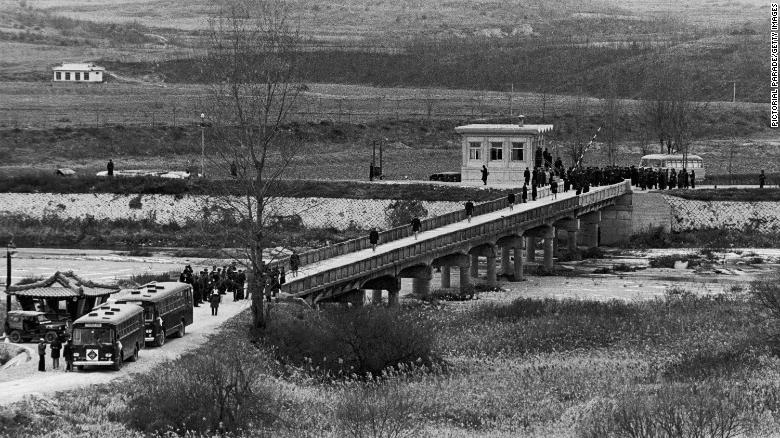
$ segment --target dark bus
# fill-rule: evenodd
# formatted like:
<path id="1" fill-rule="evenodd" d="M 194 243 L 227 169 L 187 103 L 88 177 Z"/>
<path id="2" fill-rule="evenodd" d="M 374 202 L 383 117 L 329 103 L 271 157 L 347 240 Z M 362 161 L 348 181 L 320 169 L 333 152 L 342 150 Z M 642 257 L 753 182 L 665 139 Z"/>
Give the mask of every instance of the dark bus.
<path id="1" fill-rule="evenodd" d="M 73 323 L 72 335 L 74 358 L 73 364 L 81 371 L 84 366 L 112 366 L 114 370 L 120 370 L 125 360 L 136 361 L 140 350 L 144 347 L 144 327 L 143 310 L 140 306 L 133 304 L 119 304 L 114 303 L 100 305 Z"/>
<path id="2" fill-rule="evenodd" d="M 145 333 L 145 341 L 156 346 L 163 346 L 167 336 L 174 335 L 182 338 L 186 332 L 186 326 L 193 323 L 193 291 L 190 284 L 178 282 L 151 282 L 136 289 L 120 292 L 114 299 L 116 303 L 134 303 L 143 307 L 146 326 Z"/>

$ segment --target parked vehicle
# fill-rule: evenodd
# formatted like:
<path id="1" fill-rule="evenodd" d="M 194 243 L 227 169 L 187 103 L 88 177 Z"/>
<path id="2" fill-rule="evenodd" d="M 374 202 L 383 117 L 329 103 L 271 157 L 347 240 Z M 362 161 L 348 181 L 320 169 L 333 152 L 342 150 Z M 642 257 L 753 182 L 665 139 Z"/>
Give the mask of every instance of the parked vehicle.
<path id="1" fill-rule="evenodd" d="M 702 181 L 706 175 L 703 160 L 700 156 L 688 154 L 686 158 L 681 154 L 652 154 L 643 156 L 640 160 L 640 168 L 665 169 L 674 169 L 677 173 L 684 168 L 689 172 L 694 169 L 698 181 Z"/>
<path id="2" fill-rule="evenodd" d="M 115 370 L 120 370 L 125 360 L 134 361 L 138 359 L 139 351 L 144 348 L 144 327 L 143 308 L 135 304 L 123 304 L 109 303 L 97 307 L 74 322 L 72 336 L 73 342 L 74 364 L 80 371 L 86 366 L 110 366 Z"/>
<path id="3" fill-rule="evenodd" d="M 122 292 L 114 298 L 114 303 L 133 303 L 142 306 L 144 310 L 144 318 L 146 326 L 145 333 L 145 341 L 156 346 L 163 346 L 167 337 L 172 335 L 183 337 L 186 333 L 186 326 L 193 323 L 193 295 L 192 286 L 186 283 L 176 282 L 151 282 L 136 289 Z"/>
<path id="4" fill-rule="evenodd" d="M 15 310 L 8 313 L 4 328 L 11 342 L 18 343 L 26 341 L 37 341 L 41 338 L 44 338 L 46 342 L 52 342 L 59 337 L 61 339 L 67 338 L 68 319 L 56 319 L 49 315 L 39 311 L 35 311 Z"/>

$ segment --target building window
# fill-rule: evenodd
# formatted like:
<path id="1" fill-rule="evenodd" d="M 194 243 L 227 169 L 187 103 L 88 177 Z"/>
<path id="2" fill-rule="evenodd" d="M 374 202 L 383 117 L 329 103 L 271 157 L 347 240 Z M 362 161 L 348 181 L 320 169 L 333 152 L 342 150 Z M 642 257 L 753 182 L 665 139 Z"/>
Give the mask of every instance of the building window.
<path id="1" fill-rule="evenodd" d="M 83 80 L 87 81 L 88 79 L 89 81 L 89 72 L 84 72 L 83 75 Z"/>
<path id="2" fill-rule="evenodd" d="M 61 80 L 61 72 L 55 72 L 55 79 L 57 80 Z"/>
<path id="3" fill-rule="evenodd" d="M 65 80 L 70 80 L 70 72 L 65 72 Z"/>
<path id="4" fill-rule="evenodd" d="M 491 142 L 490 155 L 490 161 L 499 161 L 503 159 L 503 142 Z"/>
<path id="5" fill-rule="evenodd" d="M 77 72 L 75 74 L 75 80 L 78 81 L 80 80 L 80 74 L 81 73 Z"/>
<path id="6" fill-rule="evenodd" d="M 480 142 L 469 142 L 469 159 L 472 160 L 480 160 L 482 159 L 481 155 L 482 145 Z"/>
<path id="7" fill-rule="evenodd" d="M 512 142 L 511 159 L 513 161 L 524 161 L 524 143 L 520 142 Z"/>

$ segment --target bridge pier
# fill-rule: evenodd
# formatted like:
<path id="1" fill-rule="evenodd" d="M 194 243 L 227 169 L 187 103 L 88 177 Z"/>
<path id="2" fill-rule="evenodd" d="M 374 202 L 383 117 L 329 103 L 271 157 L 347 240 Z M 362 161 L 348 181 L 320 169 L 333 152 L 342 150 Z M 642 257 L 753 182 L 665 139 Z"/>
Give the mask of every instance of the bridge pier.
<path id="1" fill-rule="evenodd" d="M 336 298 L 336 302 L 352 304 L 354 306 L 362 306 L 365 301 L 365 291 L 361 289 L 355 289 L 340 295 Z"/>
<path id="2" fill-rule="evenodd" d="M 599 211 L 586 214 L 581 217 L 581 223 L 584 229 L 581 235 L 581 243 L 590 248 L 599 246 L 599 225 L 601 221 L 601 212 Z"/>
<path id="3" fill-rule="evenodd" d="M 509 244 L 505 244 L 501 246 L 501 263 L 502 267 L 501 269 L 502 275 L 509 276 L 511 271 L 510 264 L 510 252 L 511 248 Z"/>
<path id="4" fill-rule="evenodd" d="M 497 282 L 496 269 L 496 255 L 492 250 L 491 253 L 487 255 L 487 285 L 492 288 L 496 286 Z"/>
<path id="5" fill-rule="evenodd" d="M 550 271 L 553 269 L 553 262 L 554 242 L 555 238 L 554 236 L 554 232 L 544 236 L 543 244 L 544 246 L 544 261 L 543 265 L 545 270 Z"/>
<path id="6" fill-rule="evenodd" d="M 412 278 L 412 294 L 423 297 L 430 294 L 430 286 L 431 280 L 422 278 Z"/>
<path id="7" fill-rule="evenodd" d="M 556 226 L 553 229 L 553 257 L 559 257 L 559 230 Z"/>
<path id="8" fill-rule="evenodd" d="M 478 278 L 479 274 L 479 269 L 478 271 L 479 263 L 479 256 L 476 254 L 471 254 L 470 269 L 471 276 L 475 278 Z"/>
<path id="9" fill-rule="evenodd" d="M 447 265 L 443 265 L 445 266 L 441 266 L 441 287 L 444 288 L 450 288 L 451 286 L 451 267 Z"/>
<path id="10" fill-rule="evenodd" d="M 468 266 L 459 266 L 459 278 L 460 282 L 459 287 L 461 292 L 466 292 L 466 290 L 470 288 L 471 284 L 471 277 Z"/>
<path id="11" fill-rule="evenodd" d="M 397 290 L 389 290 L 388 293 L 388 305 L 391 307 L 395 307 L 399 305 L 399 300 L 400 290 L 396 289 Z"/>
<path id="12" fill-rule="evenodd" d="M 529 263 L 535 261 L 536 236 L 526 236 L 526 259 Z"/>
<path id="13" fill-rule="evenodd" d="M 522 240 L 518 239 L 515 242 L 513 250 L 514 256 L 514 271 L 513 273 L 515 281 L 520 281 L 524 279 L 523 266 Z"/>
<path id="14" fill-rule="evenodd" d="M 372 303 L 376 305 L 382 304 L 382 290 L 380 289 L 373 289 L 372 292 Z"/>

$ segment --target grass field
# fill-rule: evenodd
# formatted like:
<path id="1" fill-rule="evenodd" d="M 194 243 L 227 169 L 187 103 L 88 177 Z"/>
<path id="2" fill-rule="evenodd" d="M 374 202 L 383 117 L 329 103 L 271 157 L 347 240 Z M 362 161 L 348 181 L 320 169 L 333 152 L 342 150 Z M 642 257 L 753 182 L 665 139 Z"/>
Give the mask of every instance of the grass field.
<path id="1" fill-rule="evenodd" d="M 241 376 L 251 376 L 253 398 L 241 400 L 258 410 L 235 416 L 241 405 L 229 405 L 229 426 L 246 428 L 234 436 L 255 436 L 263 432 L 283 437 L 400 436 L 502 437 L 526 436 L 611 437 L 627 436 L 633 424 L 642 424 L 649 436 L 660 436 L 666 420 L 682 431 L 679 436 L 707 436 L 705 431 L 722 427 L 726 436 L 769 437 L 779 426 L 777 391 L 780 387 L 776 349 L 766 317 L 745 295 L 746 284 L 725 296 L 701 298 L 678 288 L 668 291 L 666 298 L 645 302 L 606 302 L 518 298 L 511 302 L 446 303 L 433 306 L 408 305 L 403 311 L 432 328 L 433 352 L 443 358 L 447 366 L 428 371 L 405 368 L 376 381 L 334 376 L 325 378 L 308 364 L 275 357 L 270 349 L 256 350 L 247 335 L 248 313 L 239 316 L 197 351 L 149 374 L 104 391 L 85 388 L 58 395 L 45 404 L 31 400 L 0 409 L 0 433 L 34 437 L 48 436 L 64 422 L 78 424 L 79 430 L 111 430 L 114 437 L 134 437 L 155 428 L 178 427 L 203 432 L 216 428 L 214 402 L 203 403 L 201 394 L 231 383 L 225 379 L 206 380 L 204 376 L 213 368 L 228 377 L 237 350 L 243 351 L 235 365 L 241 367 Z M 292 332 L 307 324 L 322 324 L 322 316 L 277 305 L 271 313 L 272 326 Z M 155 397 L 155 411 L 145 416 L 149 397 Z M 48 418 L 52 408 L 58 413 L 56 423 Z"/>

